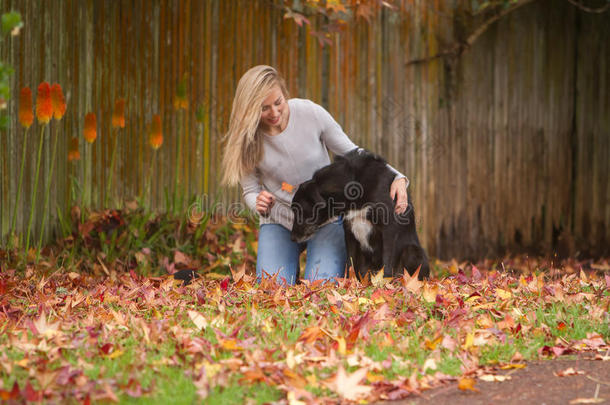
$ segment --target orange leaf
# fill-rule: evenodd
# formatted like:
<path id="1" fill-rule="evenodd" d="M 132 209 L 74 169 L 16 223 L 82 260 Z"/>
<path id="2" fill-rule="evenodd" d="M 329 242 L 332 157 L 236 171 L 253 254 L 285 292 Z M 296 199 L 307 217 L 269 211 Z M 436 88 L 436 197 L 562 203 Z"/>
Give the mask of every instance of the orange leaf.
<path id="1" fill-rule="evenodd" d="M 472 378 L 461 378 L 458 383 L 458 387 L 459 389 L 464 391 L 468 390 L 476 392 L 480 391 L 478 389 L 474 387 L 476 381 Z"/>
<path id="2" fill-rule="evenodd" d="M 407 272 L 405 272 L 401 281 L 403 286 L 405 290 L 413 293 L 417 293 L 421 290 L 423 283 L 418 280 L 419 268 L 411 277 Z"/>
<path id="3" fill-rule="evenodd" d="M 314 342 L 318 339 L 322 337 L 324 333 L 320 327 L 316 326 L 311 326 L 306 329 L 301 335 L 298 339 L 298 341 L 303 341 L 308 344 L 310 344 Z"/>

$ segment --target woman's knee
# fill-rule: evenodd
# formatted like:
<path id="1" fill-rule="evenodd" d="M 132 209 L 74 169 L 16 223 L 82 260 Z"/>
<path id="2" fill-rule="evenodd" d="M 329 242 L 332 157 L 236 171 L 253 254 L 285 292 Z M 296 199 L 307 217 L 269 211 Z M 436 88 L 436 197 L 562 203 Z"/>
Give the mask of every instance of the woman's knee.
<path id="1" fill-rule="evenodd" d="M 299 246 L 290 240 L 290 232 L 282 226 L 277 224 L 264 224 L 260 226 L 259 235 L 256 270 L 258 282 L 263 277 L 277 277 L 278 282 L 291 285 L 295 283 L 298 276 L 298 268 Z"/>

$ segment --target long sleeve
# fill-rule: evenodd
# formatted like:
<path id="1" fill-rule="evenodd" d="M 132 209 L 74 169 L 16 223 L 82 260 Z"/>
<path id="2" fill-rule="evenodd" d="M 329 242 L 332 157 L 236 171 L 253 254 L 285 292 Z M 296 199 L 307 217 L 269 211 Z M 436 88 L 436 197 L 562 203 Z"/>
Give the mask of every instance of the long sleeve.
<path id="1" fill-rule="evenodd" d="M 352 142 L 342 129 L 341 127 L 325 109 L 317 104 L 311 102 L 313 106 L 315 115 L 321 130 L 321 138 L 329 150 L 330 150 L 337 155 L 343 155 L 352 150 L 358 148 L 358 146 Z M 409 181 L 404 174 L 403 174 L 387 163 L 387 167 L 395 174 L 395 180 L 402 178 L 406 178 L 406 188 L 409 184 Z"/>
<path id="2" fill-rule="evenodd" d="M 252 211 L 256 212 L 256 199 L 262 188 L 260 184 L 260 179 L 255 171 L 243 177 L 240 182 L 243 191 L 242 195 L 246 204 Z"/>

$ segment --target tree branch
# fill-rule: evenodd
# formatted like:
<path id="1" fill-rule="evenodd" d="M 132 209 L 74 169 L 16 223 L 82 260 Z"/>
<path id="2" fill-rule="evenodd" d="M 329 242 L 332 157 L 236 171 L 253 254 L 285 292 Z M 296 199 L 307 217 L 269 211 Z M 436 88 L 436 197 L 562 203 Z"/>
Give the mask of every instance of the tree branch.
<path id="1" fill-rule="evenodd" d="M 600 14 L 606 11 L 610 8 L 610 2 L 606 1 L 608 2 L 603 6 L 599 8 L 595 9 L 587 7 L 574 0 L 568 0 L 571 4 L 580 9 L 586 12 L 593 13 L 598 13 Z"/>
<path id="2" fill-rule="evenodd" d="M 501 18 L 521 7 L 536 0 L 523 0 L 510 7 L 501 11 L 488 19 L 475 29 L 468 37 L 465 42 L 458 42 L 449 48 L 434 55 L 427 57 L 415 59 L 406 62 L 406 65 L 425 63 L 442 57 L 451 56 L 459 56 L 467 49 L 471 47 L 476 40 L 493 24 Z"/>

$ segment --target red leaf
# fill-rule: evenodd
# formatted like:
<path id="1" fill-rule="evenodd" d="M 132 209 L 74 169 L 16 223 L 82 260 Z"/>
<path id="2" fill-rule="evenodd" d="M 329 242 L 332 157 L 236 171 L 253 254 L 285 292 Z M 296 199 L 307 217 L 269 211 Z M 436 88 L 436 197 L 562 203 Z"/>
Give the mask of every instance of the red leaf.
<path id="1" fill-rule="evenodd" d="M 221 291 L 226 292 L 228 289 L 230 278 L 228 277 L 224 279 L 220 282 Z"/>
<path id="2" fill-rule="evenodd" d="M 480 272 L 477 267 L 473 265 L 472 270 L 472 277 L 473 281 L 478 282 L 482 279 L 482 276 Z"/>
<path id="3" fill-rule="evenodd" d="M 204 305 L 206 301 L 206 295 L 204 290 L 203 289 L 199 289 L 196 293 L 196 294 L 198 305 Z"/>
<path id="4" fill-rule="evenodd" d="M 136 380 L 132 378 L 131 378 L 128 383 L 126 388 L 125 391 L 129 396 L 137 398 L 142 396 L 142 388 L 140 383 Z"/>
<path id="5" fill-rule="evenodd" d="M 24 390 L 23 395 L 26 400 L 26 401 L 30 401 L 32 402 L 41 400 L 41 393 L 37 391 L 34 390 L 29 381 L 28 382 Z"/>
<path id="6" fill-rule="evenodd" d="M 462 269 L 459 269 L 458 273 L 456 276 L 456 278 L 459 284 L 466 284 L 470 281 L 469 280 Z"/>
<path id="7" fill-rule="evenodd" d="M 100 347 L 100 351 L 104 354 L 106 355 L 110 353 L 112 351 L 113 345 L 112 343 L 107 343 Z"/>
<path id="8" fill-rule="evenodd" d="M 0 400 L 5 401 L 18 399 L 20 391 L 19 388 L 17 381 L 15 381 L 13 385 L 12 391 L 0 390 Z"/>
<path id="9" fill-rule="evenodd" d="M 87 395 L 83 401 L 83 405 L 90 405 L 90 403 L 91 403 L 89 394 L 87 394 Z"/>

